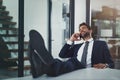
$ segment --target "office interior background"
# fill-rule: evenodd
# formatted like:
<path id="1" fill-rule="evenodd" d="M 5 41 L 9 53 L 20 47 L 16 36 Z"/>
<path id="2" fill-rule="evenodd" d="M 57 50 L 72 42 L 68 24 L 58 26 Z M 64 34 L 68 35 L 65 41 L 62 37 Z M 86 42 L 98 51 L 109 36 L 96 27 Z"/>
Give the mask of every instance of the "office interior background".
<path id="1" fill-rule="evenodd" d="M 52 54 L 54 58 L 58 58 L 62 60 L 64 60 L 58 57 L 59 52 L 62 47 L 65 43 L 67 39 L 69 39 L 70 35 L 75 32 L 78 32 L 78 27 L 80 23 L 85 22 L 89 24 L 93 29 L 94 34 L 94 38 L 106 41 L 110 50 L 111 55 L 115 63 L 115 67 L 116 69 L 120 69 L 120 5 L 119 0 L 20 0 L 0 0 L 0 52 L 0 60 L 4 63 L 0 63 L 0 79 L 19 77 L 18 75 L 23 76 L 27 76 L 31 75 L 30 68 L 30 64 L 29 62 L 27 52 L 28 54 L 29 34 L 30 29 L 34 29 L 41 33 L 44 39 L 46 47 L 51 54 Z M 19 68 L 23 65 L 19 65 L 21 59 L 24 61 L 20 64 L 24 64 L 22 70 L 23 70 L 23 75 L 21 75 L 22 73 L 20 73 Z M 22 53 L 20 53 L 19 49 L 22 44 L 19 42 L 22 37 L 23 42 L 23 46 Z M 23 58 L 20 59 L 19 55 L 20 55 L 23 54 Z M 21 21 L 23 21 L 23 26 L 20 25 Z M 20 36 L 21 32 L 20 34 L 21 31 L 24 35 Z M 19 11 L 22 11 L 23 15 L 19 15 L 22 13 Z M 23 27 L 23 33 L 21 30 Z M 78 43 L 80 42 L 75 42 Z"/>

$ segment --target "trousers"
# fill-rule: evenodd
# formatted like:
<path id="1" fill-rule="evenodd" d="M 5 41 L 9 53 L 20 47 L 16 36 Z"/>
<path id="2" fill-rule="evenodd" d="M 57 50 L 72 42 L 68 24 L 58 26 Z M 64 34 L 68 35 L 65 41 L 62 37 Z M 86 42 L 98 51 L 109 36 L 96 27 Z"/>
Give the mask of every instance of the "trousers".
<path id="1" fill-rule="evenodd" d="M 70 59 L 66 61 L 62 61 L 58 59 L 54 59 L 53 65 L 52 63 L 50 67 L 49 65 L 49 70 L 47 74 L 49 76 L 56 76 L 66 73 L 76 70 L 80 69 L 85 68 L 81 63 L 81 62 L 78 61 L 76 57 L 72 57 L 74 58 L 70 58 Z"/>

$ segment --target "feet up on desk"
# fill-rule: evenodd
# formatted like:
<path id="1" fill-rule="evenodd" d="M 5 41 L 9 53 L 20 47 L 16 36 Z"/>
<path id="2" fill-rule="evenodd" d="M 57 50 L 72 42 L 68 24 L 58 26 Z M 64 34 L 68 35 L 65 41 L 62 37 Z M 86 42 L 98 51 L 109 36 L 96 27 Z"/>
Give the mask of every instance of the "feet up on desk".
<path id="1" fill-rule="evenodd" d="M 48 52 L 45 46 L 44 41 L 42 37 L 37 31 L 33 30 L 31 30 L 29 34 L 30 39 L 29 46 L 30 50 L 28 50 L 32 52 L 29 52 L 31 56 L 29 57 L 31 57 L 30 61 L 33 62 L 33 65 L 32 64 L 30 65 L 34 67 L 33 68 L 34 71 L 35 69 L 35 71 L 32 72 L 34 73 L 36 71 L 36 73 L 39 73 L 37 74 L 33 74 L 33 78 L 34 77 L 38 77 L 42 75 L 43 73 L 44 75 L 44 71 L 45 67 L 50 65 L 51 63 L 52 65 L 53 59 L 52 55 Z M 31 54 L 36 54 L 34 56 Z M 42 70 L 37 69 L 39 68 Z M 33 57 L 35 58 L 32 58 Z M 38 67 L 35 67 L 36 66 Z"/>
<path id="2" fill-rule="evenodd" d="M 45 67 L 42 65 L 44 65 L 37 55 L 33 50 L 29 48 L 29 58 L 31 65 L 31 71 L 33 78 L 36 78 L 44 74 L 43 71 L 42 67 Z"/>

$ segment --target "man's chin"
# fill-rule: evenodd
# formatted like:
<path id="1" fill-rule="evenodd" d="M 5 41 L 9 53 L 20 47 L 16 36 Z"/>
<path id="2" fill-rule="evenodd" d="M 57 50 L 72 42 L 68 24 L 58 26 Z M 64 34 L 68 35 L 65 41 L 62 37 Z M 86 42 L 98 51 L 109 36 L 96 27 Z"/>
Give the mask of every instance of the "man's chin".
<path id="1" fill-rule="evenodd" d="M 91 35 L 89 34 L 91 33 L 87 33 L 80 36 L 83 38 L 83 39 Z"/>

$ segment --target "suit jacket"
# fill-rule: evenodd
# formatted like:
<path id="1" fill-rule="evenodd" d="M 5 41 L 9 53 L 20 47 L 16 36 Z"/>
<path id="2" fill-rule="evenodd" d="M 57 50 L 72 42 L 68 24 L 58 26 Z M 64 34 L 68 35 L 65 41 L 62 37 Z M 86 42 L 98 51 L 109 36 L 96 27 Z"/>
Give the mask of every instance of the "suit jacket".
<path id="1" fill-rule="evenodd" d="M 95 40 L 94 39 L 92 54 L 91 61 L 92 67 L 94 64 L 101 63 L 107 63 L 109 66 L 109 68 L 114 68 L 114 64 L 112 60 L 112 58 L 109 51 L 108 47 L 105 41 Z M 77 53 L 79 49 L 83 43 L 81 44 L 72 45 L 66 44 L 64 45 L 59 54 L 60 57 L 63 58 L 77 57 Z"/>

